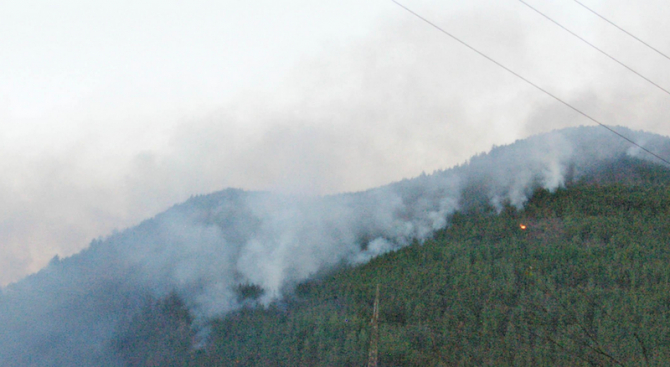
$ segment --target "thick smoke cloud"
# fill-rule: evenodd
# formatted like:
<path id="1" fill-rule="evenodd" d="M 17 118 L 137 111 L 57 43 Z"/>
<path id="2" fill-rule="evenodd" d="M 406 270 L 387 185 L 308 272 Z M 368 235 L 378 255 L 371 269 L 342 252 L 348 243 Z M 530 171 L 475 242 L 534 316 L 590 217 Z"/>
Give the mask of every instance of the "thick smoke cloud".
<path id="1" fill-rule="evenodd" d="M 94 242 L 83 253 L 61 260 L 55 259 L 42 271 L 4 289 L 0 299 L 0 363 L 4 366 L 24 366 L 119 365 L 109 346 L 120 322 L 131 317 L 147 299 L 156 299 L 174 292 L 183 297 L 196 318 L 196 327 L 202 327 L 209 318 L 226 314 L 242 304 L 234 289 L 239 285 L 254 284 L 264 288 L 261 304 L 275 300 L 290 291 L 295 284 L 343 263 L 356 264 L 406 245 L 415 239 L 421 240 L 447 225 L 448 216 L 456 210 L 465 209 L 475 194 L 498 209 L 506 203 L 522 206 L 534 189 L 541 187 L 551 190 L 563 186 L 568 178 L 576 179 L 625 157 L 651 158 L 601 127 L 584 127 L 555 131 L 494 149 L 489 153 L 473 157 L 467 164 L 362 192 L 324 196 L 302 196 L 230 189 L 193 198 L 133 228 Z M 670 139 L 657 135 L 616 128 L 660 155 L 670 155 Z"/>
<path id="2" fill-rule="evenodd" d="M 297 46 L 318 17 L 293 19 L 293 8 L 268 3 L 269 9 L 281 10 L 276 26 L 290 18 L 293 26 L 287 34 L 264 28 L 262 18 L 248 24 L 221 20 L 225 12 L 211 12 L 198 19 L 197 6 L 178 13 L 189 17 L 174 25 L 147 1 L 130 10 L 131 22 L 126 21 L 127 12 L 111 12 L 97 6 L 67 3 L 58 16 L 71 17 L 73 30 L 87 30 L 62 38 L 57 18 L 41 23 L 27 4 L 15 19 L 32 19 L 18 30 L 32 43 L 46 35 L 47 44 L 91 52 L 68 65 L 57 48 L 49 48 L 47 76 L 57 74 L 55 81 L 32 88 L 20 79 L 32 75 L 31 68 L 13 74 L 15 64 L 7 64 L 9 91 L 0 86 L 0 208 L 0 284 L 4 285 L 43 268 L 54 255 L 68 256 L 82 250 L 91 239 L 131 225 L 197 193 L 208 193 L 228 187 L 307 194 L 325 194 L 360 190 L 462 163 L 474 154 L 539 132 L 586 123 L 580 117 L 402 11 L 390 2 L 334 6 L 342 17 L 327 18 L 333 29 L 360 16 L 369 20 L 353 23 L 354 35 L 334 39 L 310 38 L 308 48 Z M 515 2 L 483 1 L 438 4 L 419 0 L 407 4 L 462 38 L 608 124 L 670 134 L 668 97 Z M 536 2 L 538 6 L 665 87 L 670 85 L 667 62 L 576 7 L 560 2 Z M 642 4 L 609 1 L 598 8 L 647 41 L 667 50 L 667 23 L 662 17 L 667 3 L 647 0 Z M 70 109 L 59 109 L 43 118 L 20 119 L 13 110 L 40 111 L 41 101 L 58 104 L 49 93 L 75 98 L 60 89 L 73 79 L 97 86 L 105 74 L 117 83 L 87 96 Z M 302 54 L 274 69 L 279 61 L 262 46 L 268 33 L 291 37 Z M 100 18 L 108 42 L 101 42 L 87 31 Z M 225 35 L 246 35 L 249 29 L 261 30 L 231 47 Z M 229 60 L 225 56 L 241 52 L 245 42 L 257 52 Z M 157 31 L 144 26 L 148 15 L 152 18 Z M 24 65 L 9 54 L 2 61 Z M 28 57 L 37 69 L 39 53 Z M 131 39 L 133 55 L 123 54 Z M 198 27 L 188 27 L 188 20 L 199 19 Z M 25 105 L 17 106 L 17 96 L 25 96 Z M 11 14 L 12 4 L 6 6 L 0 14 Z M 258 60 L 272 60 L 271 67 Z M 114 31 L 127 36 L 116 39 Z M 273 79 L 261 84 L 259 78 Z"/>

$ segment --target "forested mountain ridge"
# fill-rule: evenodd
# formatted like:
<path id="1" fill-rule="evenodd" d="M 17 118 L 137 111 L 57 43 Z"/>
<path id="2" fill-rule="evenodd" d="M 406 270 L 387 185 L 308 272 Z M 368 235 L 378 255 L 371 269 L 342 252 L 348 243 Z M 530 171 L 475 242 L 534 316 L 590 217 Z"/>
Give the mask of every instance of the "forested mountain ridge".
<path id="1" fill-rule="evenodd" d="M 665 366 L 670 359 L 670 178 L 669 170 L 627 158 L 552 193 L 538 188 L 521 210 L 507 204 L 500 212 L 488 205 L 450 215 L 449 226 L 427 240 L 380 256 L 361 266 L 344 266 L 333 273 L 299 284 L 291 295 L 266 307 L 248 306 L 212 321 L 210 339 L 199 349 L 186 349 L 195 334 L 182 334 L 182 353 L 160 361 L 160 365 L 229 366 L 365 366 L 372 331 L 370 323 L 375 286 L 381 285 L 379 341 L 379 365 L 384 366 L 580 366 Z M 128 365 L 143 366 L 158 351 L 147 344 L 137 347 L 130 356 L 148 358 Z M 139 316 L 121 338 L 127 344 L 148 320 Z M 240 297 L 257 298 L 262 289 L 251 285 L 238 291 Z M 629 175 L 623 183 L 608 180 L 624 171 Z M 159 340 L 165 332 L 150 334 L 149 340 Z M 170 313 L 183 308 L 173 299 Z M 157 316 L 152 311 L 144 315 L 151 321 Z"/>
<path id="2" fill-rule="evenodd" d="M 426 329 L 436 354 L 431 356 L 413 346 L 404 334 L 449 321 L 421 314 L 420 309 L 435 310 L 434 300 L 420 300 L 422 307 L 403 301 L 396 308 L 388 297 L 398 289 L 396 300 L 406 300 L 424 293 L 432 294 L 432 288 L 402 296 L 403 285 L 390 280 L 417 279 L 418 285 L 438 281 L 444 299 L 457 300 L 461 311 L 471 297 L 487 295 L 466 287 L 480 278 L 462 278 L 456 271 L 474 274 L 472 266 L 505 264 L 494 284 L 523 285 L 523 274 L 540 274 L 550 267 L 518 262 L 517 258 L 540 244 L 530 241 L 586 225 L 580 247 L 589 241 L 589 232 L 602 227 L 597 220 L 619 224 L 617 217 L 583 216 L 588 206 L 601 207 L 601 188 L 615 187 L 621 190 L 607 210 L 653 208 L 651 219 L 667 212 L 662 189 L 668 181 L 668 172 L 635 148 L 601 128 L 581 127 L 542 134 L 476 156 L 463 165 L 361 192 L 320 197 L 304 197 L 231 189 L 192 198 L 136 226 L 92 242 L 89 248 L 69 258 L 55 259 L 43 270 L 0 291 L 0 366 L 22 366 L 232 365 L 341 365 L 358 364 L 366 350 L 372 286 L 380 282 L 382 290 L 380 356 L 383 365 L 437 364 L 500 363 L 500 358 L 473 348 L 487 335 L 480 329 L 469 345 L 453 344 L 454 348 L 468 349 L 471 360 L 456 354 L 445 361 L 435 329 Z M 670 138 L 617 128 L 659 155 L 670 156 Z M 401 258 L 418 249 L 437 253 L 429 256 L 451 272 L 431 273 L 438 266 Z M 540 199 L 559 202 L 552 215 L 527 215 L 529 208 Z M 339 337 L 324 340 L 326 323 L 346 326 Z M 507 361 L 539 361 L 540 355 L 523 354 L 521 346 Z M 522 327 L 513 323 L 519 304 L 508 304 L 510 321 L 504 335 Z M 557 364 L 569 364 L 590 357 L 566 351 Z M 481 257 L 495 247 L 495 262 L 477 263 L 475 248 Z M 557 248 L 581 237 L 558 236 Z M 580 351 L 598 349 L 584 343 L 566 346 Z M 658 361 L 645 341 L 645 360 Z M 528 229 L 521 232 L 515 220 L 528 220 Z M 603 234 L 606 245 L 621 236 Z M 470 293 L 452 293 L 461 286 Z M 556 232 L 541 230 L 557 224 Z M 666 261 L 661 251 L 654 258 Z M 430 278 L 412 275 L 411 269 Z M 511 299 L 526 299 L 518 292 Z M 464 318 L 455 325 L 470 325 Z M 421 323 L 412 325 L 414 313 Z M 661 233 L 653 241 L 665 240 Z M 646 229 L 644 236 L 657 233 Z M 354 276 L 366 271 L 373 275 Z"/>

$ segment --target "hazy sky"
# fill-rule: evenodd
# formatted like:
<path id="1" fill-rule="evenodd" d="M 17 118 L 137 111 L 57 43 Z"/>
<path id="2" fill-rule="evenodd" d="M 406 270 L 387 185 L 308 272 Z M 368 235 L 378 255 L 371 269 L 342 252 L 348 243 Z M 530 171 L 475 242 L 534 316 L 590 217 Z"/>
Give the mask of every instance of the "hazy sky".
<path id="1" fill-rule="evenodd" d="M 68 256 L 87 246 L 91 239 L 128 227 L 194 195 L 232 187 L 321 194 L 365 189 L 464 162 L 470 155 L 538 133 L 589 122 L 412 16 L 388 0 L 354 1 L 162 1 L 4 0 L 0 6 L 0 285 L 40 269 L 55 255 Z M 404 4 L 532 80 L 607 123 L 670 135 L 670 97 L 554 26 L 516 0 L 429 1 L 405 0 Z M 670 62 L 614 29 L 571 0 L 527 0 L 529 2 L 666 88 L 670 88 Z M 659 0 L 582 0 L 587 4 L 663 51 L 670 54 L 670 2 Z"/>

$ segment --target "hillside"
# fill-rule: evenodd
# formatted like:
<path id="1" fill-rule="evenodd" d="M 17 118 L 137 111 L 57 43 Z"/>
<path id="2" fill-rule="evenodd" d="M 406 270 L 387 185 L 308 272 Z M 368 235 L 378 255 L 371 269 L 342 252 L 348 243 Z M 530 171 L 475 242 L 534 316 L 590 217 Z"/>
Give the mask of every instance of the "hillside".
<path id="1" fill-rule="evenodd" d="M 363 365 L 367 353 L 371 306 L 375 284 L 381 284 L 380 356 L 382 365 L 469 365 L 596 364 L 658 362 L 666 358 L 664 293 L 667 282 L 668 204 L 669 173 L 617 139 L 594 128 L 574 128 L 532 137 L 472 158 L 467 164 L 363 192 L 322 197 L 299 197 L 231 189 L 191 199 L 131 229 L 92 242 L 88 249 L 70 258 L 56 259 L 44 270 L 2 290 L 0 297 L 0 366 L 305 365 Z M 661 155 L 670 152 L 670 140 L 657 134 L 626 132 Z"/>
<path id="2" fill-rule="evenodd" d="M 651 168 L 628 166 L 637 173 L 636 185 L 594 183 L 602 178 L 593 177 L 552 193 L 538 189 L 521 211 L 507 205 L 499 215 L 493 208 L 452 214 L 449 228 L 437 232 L 431 239 L 376 258 L 361 266 L 342 268 L 332 274 L 299 284 L 292 296 L 264 307 L 247 307 L 213 321 L 208 343 L 195 353 L 182 345 L 182 353 L 161 361 L 159 365 L 230 366 L 362 366 L 366 363 L 371 330 L 370 321 L 375 285 L 381 284 L 379 357 L 381 366 L 481 366 L 592 365 L 663 366 L 670 358 L 670 251 L 670 172 Z M 173 299 L 163 303 L 165 327 L 179 327 L 179 302 Z M 138 367 L 155 355 L 161 343 L 144 343 L 133 350 Z M 134 320 L 126 331 L 125 340 L 156 318 L 159 308 Z M 176 332 L 147 333 L 142 340 L 157 341 Z M 257 297 L 261 289 L 240 289 L 240 296 Z M 188 345 L 191 336 L 186 333 L 180 341 Z M 652 178 L 656 183 L 643 182 L 642 177 Z"/>

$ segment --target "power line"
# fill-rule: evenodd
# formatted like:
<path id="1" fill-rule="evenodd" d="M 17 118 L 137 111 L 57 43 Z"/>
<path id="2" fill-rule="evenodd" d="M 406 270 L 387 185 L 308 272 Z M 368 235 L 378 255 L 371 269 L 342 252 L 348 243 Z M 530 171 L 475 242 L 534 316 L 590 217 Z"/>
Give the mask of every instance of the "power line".
<path id="1" fill-rule="evenodd" d="M 394 3 L 413 15 L 459 43 L 495 64 L 503 69 L 534 87 L 583 116 L 625 140 L 666 164 L 670 167 L 670 161 L 656 154 L 640 145 L 631 139 L 609 127 L 598 120 L 577 108 L 526 78 L 492 58 L 440 27 L 395 0 L 390 0 Z"/>
<path id="2" fill-rule="evenodd" d="M 606 18 L 600 14 L 579 1 L 577 0 L 573 0 L 578 4 L 602 19 L 634 39 L 656 52 L 664 57 L 670 61 L 670 57 L 664 53 L 642 40 L 624 29 L 616 24 L 612 21 Z"/>
<path id="3" fill-rule="evenodd" d="M 522 0 L 517 0 L 539 14 L 556 25 L 588 45 L 622 66 L 640 77 L 658 88 L 670 96 L 670 92 L 664 88 L 638 72 L 617 59 L 596 46 L 577 34 L 540 11 Z"/>

